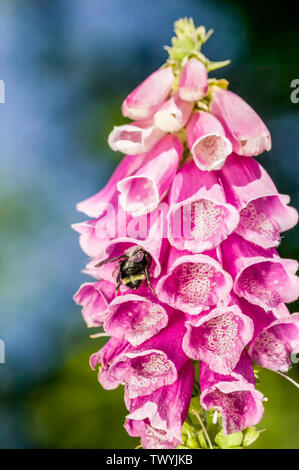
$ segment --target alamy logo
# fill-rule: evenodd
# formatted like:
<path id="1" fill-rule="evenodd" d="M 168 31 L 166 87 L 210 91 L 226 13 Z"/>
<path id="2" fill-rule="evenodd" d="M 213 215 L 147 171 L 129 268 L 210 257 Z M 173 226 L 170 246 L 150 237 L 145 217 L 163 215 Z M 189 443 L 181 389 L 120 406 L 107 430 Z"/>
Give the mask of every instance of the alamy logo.
<path id="1" fill-rule="evenodd" d="M 5 345 L 4 341 L 0 339 L 0 364 L 3 363 L 1 364 L 5 363 Z"/>
<path id="2" fill-rule="evenodd" d="M 295 364 L 299 363 L 299 347 L 297 347 L 292 353 L 290 357 L 292 363 Z"/>
<path id="3" fill-rule="evenodd" d="M 290 99 L 293 104 L 297 104 L 299 101 L 299 79 L 293 79 L 290 85 L 290 87 L 294 89 L 291 93 L 290 95 Z"/>
<path id="4" fill-rule="evenodd" d="M 4 81 L 0 79 L 0 103 L 5 103 L 5 85 Z"/>

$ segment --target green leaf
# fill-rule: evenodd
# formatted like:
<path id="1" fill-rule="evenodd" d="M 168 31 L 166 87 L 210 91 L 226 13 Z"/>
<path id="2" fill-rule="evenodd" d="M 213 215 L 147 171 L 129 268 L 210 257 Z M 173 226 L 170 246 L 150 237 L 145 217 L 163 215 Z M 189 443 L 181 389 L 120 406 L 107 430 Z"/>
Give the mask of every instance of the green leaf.
<path id="1" fill-rule="evenodd" d="M 218 444 L 221 449 L 225 449 L 234 448 L 241 446 L 243 440 L 243 436 L 242 432 L 232 433 L 234 434 L 225 435 L 223 429 L 222 430 L 218 432 L 215 438 L 215 442 Z"/>
<path id="2" fill-rule="evenodd" d="M 243 432 L 243 437 L 242 446 L 244 447 L 248 447 L 254 442 L 257 440 L 261 432 L 261 430 L 258 430 L 254 427 L 247 427 Z"/>

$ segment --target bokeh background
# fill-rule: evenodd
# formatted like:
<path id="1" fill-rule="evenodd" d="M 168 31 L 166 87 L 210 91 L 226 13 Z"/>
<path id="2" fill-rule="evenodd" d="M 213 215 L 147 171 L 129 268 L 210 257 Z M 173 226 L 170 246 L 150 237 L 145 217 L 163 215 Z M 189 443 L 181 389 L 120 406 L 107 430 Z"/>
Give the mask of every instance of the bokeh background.
<path id="1" fill-rule="evenodd" d="M 69 225 L 85 218 L 75 211 L 75 203 L 91 195 L 102 187 L 121 157 L 107 147 L 107 136 L 112 126 L 123 123 L 119 105 L 127 93 L 167 59 L 162 46 L 170 43 L 173 22 L 181 16 L 192 16 L 196 22 L 216 31 L 203 50 L 213 60 L 232 59 L 232 64 L 214 75 L 228 77 L 232 89 L 249 101 L 263 117 L 272 132 L 274 150 L 259 159 L 272 176 L 282 193 L 290 193 L 294 206 L 299 207 L 299 150 L 298 141 L 299 105 L 290 102 L 291 80 L 299 78 L 298 61 L 299 21 L 297 12 L 289 1 L 286 9 L 269 0 L 244 2 L 224 0 L 35 0 L 0 0 L 0 77 L 6 84 L 6 103 L 0 105 L 0 175 L 0 336 L 6 343 L 6 364 L 0 364 L 0 448 L 133 448 L 139 442 L 128 437 L 123 429 L 125 411 L 121 389 L 108 392 L 102 390 L 88 364 L 89 355 L 103 345 L 102 340 L 92 340 L 81 318 L 80 309 L 72 302 L 72 295 L 86 278 L 80 271 L 87 259 L 79 248 L 77 237 Z M 269 399 L 261 426 L 266 429 L 255 446 L 263 448 L 299 448 L 299 391 L 276 373 L 263 371 L 261 375 L 261 388 Z M 296 258 L 299 238 L 299 227 L 285 234 L 280 252 L 283 256 Z M 298 367 L 294 366 L 290 375 L 299 380 Z M 299 306 L 290 305 L 292 312 Z"/>

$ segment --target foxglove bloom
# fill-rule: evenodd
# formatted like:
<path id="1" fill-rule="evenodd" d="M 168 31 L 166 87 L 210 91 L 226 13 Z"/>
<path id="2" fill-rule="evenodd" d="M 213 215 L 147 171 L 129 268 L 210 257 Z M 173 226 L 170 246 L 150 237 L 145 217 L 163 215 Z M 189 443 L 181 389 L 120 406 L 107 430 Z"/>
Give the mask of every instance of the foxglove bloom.
<path id="1" fill-rule="evenodd" d="M 222 123 L 225 128 L 228 137 L 232 143 L 234 151 L 237 155 L 254 156 L 261 154 L 265 150 L 269 151 L 271 148 L 271 138 L 270 133 L 263 121 L 253 109 L 243 99 L 233 92 L 219 88 L 213 95 L 210 110 Z"/>
<path id="2" fill-rule="evenodd" d="M 113 282 L 116 259 L 113 263 L 109 263 L 97 268 L 96 265 L 106 259 L 116 258 L 124 255 L 125 251 L 133 246 L 139 246 L 145 250 L 150 254 L 151 258 L 150 272 L 153 277 L 158 277 L 161 272 L 161 263 L 163 263 L 167 253 L 168 243 L 164 235 L 165 231 L 166 211 L 167 207 L 161 205 L 158 209 L 146 215 L 134 218 L 130 217 L 126 217 L 121 208 L 116 214 L 116 221 L 119 230 L 116 233 L 115 238 L 111 238 L 102 241 L 102 251 L 97 257 L 92 259 L 87 265 L 84 272 L 96 278 L 105 278 Z M 99 236 L 102 236 L 102 230 Z"/>
<path id="3" fill-rule="evenodd" d="M 189 148 L 193 156 L 195 162 L 199 169 L 208 171 L 215 170 L 219 170 L 224 164 L 227 157 L 232 151 L 232 146 L 230 141 L 225 135 L 224 128 L 218 119 L 210 113 L 203 111 L 199 111 L 193 115 L 187 126 L 187 140 Z"/>
<path id="4" fill-rule="evenodd" d="M 165 132 L 155 127 L 152 120 L 147 120 L 145 121 L 137 121 L 130 124 L 126 124 L 119 126 L 115 126 L 108 137 L 108 143 L 112 150 L 117 151 L 131 155 L 135 155 L 146 152 L 152 149 L 157 142 L 165 135 Z"/>
<path id="5" fill-rule="evenodd" d="M 125 178 L 118 181 L 117 188 L 120 193 L 119 201 L 123 209 L 134 216 L 143 215 L 156 209 L 169 187 L 170 182 L 174 179 L 183 150 L 183 146 L 181 142 L 177 137 L 169 135 L 160 141 L 148 154 L 140 168 L 134 175 Z"/>
<path id="6" fill-rule="evenodd" d="M 161 331 L 156 335 L 135 348 L 123 339 L 118 340 L 117 352 L 115 355 L 114 348 L 110 353 L 110 347 L 105 349 L 107 345 L 103 347 L 107 361 L 103 360 L 104 354 L 100 351 L 97 356 L 99 362 L 103 364 L 99 374 L 99 380 L 103 387 L 109 389 L 113 386 L 115 388 L 122 383 L 125 383 L 126 393 L 126 398 L 131 399 L 150 394 L 161 387 L 174 383 L 177 379 L 178 370 L 183 366 L 188 359 L 182 349 L 182 338 L 185 331 L 183 317 L 179 314 L 169 324 L 167 328 Z M 93 359 L 92 363 L 94 367 L 98 361 Z M 115 342 L 111 345 L 115 348 Z"/>
<path id="7" fill-rule="evenodd" d="M 204 409 L 208 410 L 214 408 L 221 412 L 224 432 L 228 434 L 244 430 L 247 427 L 253 426 L 260 422 L 264 411 L 262 403 L 263 397 L 262 393 L 256 390 L 254 384 L 254 376 L 251 362 L 245 350 L 240 360 L 233 372 L 229 375 L 223 375 L 213 372 L 206 363 L 201 363 L 200 373 L 201 399 L 201 403 Z"/>
<path id="8" fill-rule="evenodd" d="M 129 347 L 129 343 L 124 339 L 120 339 L 113 337 L 111 337 L 104 347 L 97 352 L 91 355 L 90 360 L 90 365 L 93 370 L 95 370 L 99 364 L 100 368 L 98 374 L 98 378 L 104 389 L 109 390 L 116 389 L 119 385 L 119 381 L 117 378 L 113 378 L 109 373 L 111 364 L 119 358 Z"/>
<path id="9" fill-rule="evenodd" d="M 168 268 L 166 274 L 160 278 L 155 289 L 159 299 L 173 307 L 181 310 L 192 315 L 196 315 L 214 305 L 225 301 L 232 287 L 232 280 L 230 275 L 224 271 L 219 261 L 216 251 L 211 251 L 201 254 L 191 254 L 171 247 L 168 258 Z"/>
<path id="10" fill-rule="evenodd" d="M 299 279 L 295 274 L 298 269 L 298 263 L 294 260 L 280 258 L 274 249 L 265 250 L 246 241 L 234 233 L 228 239 L 223 242 L 222 249 L 225 269 L 231 274 L 234 280 L 234 291 L 238 296 L 243 297 L 250 302 L 268 310 L 276 309 L 282 303 L 288 303 L 296 300 L 299 294 Z"/>
<path id="11" fill-rule="evenodd" d="M 145 79 L 134 91 L 132 91 L 124 101 L 122 105 L 122 114 L 134 120 L 145 120 L 151 118 L 154 113 L 164 101 L 170 93 L 174 80 L 173 72 L 171 67 L 166 67 L 158 70 Z"/>
<path id="12" fill-rule="evenodd" d="M 95 257 L 102 251 L 103 245 L 103 237 L 98 237 L 97 234 L 96 226 L 98 222 L 97 219 L 90 220 L 83 222 L 72 224 L 72 229 L 79 233 L 79 243 L 82 250 L 86 254 L 91 257 Z M 110 230 L 105 223 L 106 230 L 108 228 L 108 234 Z M 103 216 L 107 214 L 107 212 L 105 209 Z M 107 231 L 104 235 L 107 236 Z M 114 209 L 112 212 L 114 213 Z"/>
<path id="13" fill-rule="evenodd" d="M 186 322 L 187 332 L 184 337 L 183 342 L 183 348 L 186 354 L 191 358 L 196 360 L 200 360 L 209 365 L 210 369 L 221 374 L 231 374 L 238 362 L 244 348 L 252 338 L 253 334 L 253 323 L 251 319 L 242 313 L 237 305 L 230 305 L 232 306 L 214 309 L 190 321 Z"/>
<path id="14" fill-rule="evenodd" d="M 160 109 L 156 112 L 153 118 L 155 127 L 165 132 L 176 132 L 186 125 L 191 115 L 193 108 L 193 104 L 187 101 L 183 101 L 178 95 L 174 95 L 162 105 Z"/>
<path id="15" fill-rule="evenodd" d="M 249 353 L 253 361 L 265 368 L 287 372 L 291 364 L 290 357 L 293 351 L 298 352 L 299 344 L 299 313 L 288 316 L 268 323 L 254 339 L 249 348 Z"/>
<path id="16" fill-rule="evenodd" d="M 158 389 L 150 395 L 139 397 L 132 400 L 128 400 L 128 405 L 130 413 L 126 416 L 125 428 L 131 436 L 141 437 L 141 443 L 144 448 L 155 449 L 163 449 L 176 448 L 182 441 L 182 426 L 186 418 L 191 398 L 194 379 L 194 366 L 188 361 L 180 370 L 178 374 L 178 379 L 172 384 Z"/>
<path id="17" fill-rule="evenodd" d="M 117 337 L 124 338 L 134 346 L 137 346 L 152 337 L 167 325 L 171 311 L 169 307 L 158 302 L 156 298 L 149 293 L 140 293 L 144 295 L 127 294 L 114 298 L 110 304 L 104 323 L 104 329 L 109 335 Z"/>
<path id="18" fill-rule="evenodd" d="M 222 447 L 222 438 L 226 447 L 230 439 L 222 435 L 238 432 L 238 445 L 246 446 L 246 439 L 263 417 L 262 393 L 255 389 L 253 362 L 280 373 L 289 371 L 291 354 L 299 351 L 299 314 L 290 314 L 285 304 L 297 299 L 299 293 L 298 262 L 280 257 L 275 249 L 281 241 L 281 233 L 293 227 L 299 221 L 296 210 L 288 206 L 290 198 L 279 193 L 267 172 L 252 157 L 272 148 L 270 133 L 261 119 L 243 99 L 226 89 L 227 80 L 208 79 L 208 72 L 225 65 L 228 61 L 217 63 L 206 59 L 200 49 L 211 33 L 203 27 L 196 28 L 191 18 L 175 22 L 175 34 L 166 64 L 143 81 L 122 103 L 122 113 L 134 122 L 114 127 L 108 138 L 109 147 L 125 154 L 106 186 L 96 194 L 78 204 L 76 208 L 92 219 L 71 226 L 78 232 L 81 249 L 90 257 L 83 272 L 95 278 L 94 282 L 84 283 L 74 296 L 88 326 L 104 329 L 91 337 L 111 336 L 104 346 L 89 359 L 93 370 L 99 367 L 98 378 L 104 389 L 111 390 L 124 384 L 124 399 L 128 412 L 124 427 L 130 435 L 140 437 L 142 446 L 150 449 Z M 199 384 L 194 375 L 194 366 L 200 366 Z M 209 437 L 210 421 L 215 427 Z"/>
<path id="19" fill-rule="evenodd" d="M 279 194 L 272 180 L 265 170 L 255 160 L 235 155 L 231 155 L 227 160 L 226 165 L 222 168 L 220 176 L 225 192 L 227 200 L 237 208 L 240 212 L 240 222 L 236 230 L 238 234 L 247 240 L 266 248 L 278 246 L 280 239 L 280 233 L 285 231 L 297 224 L 298 218 L 298 214 L 295 209 L 287 205 L 290 199 L 289 196 Z"/>
<path id="20" fill-rule="evenodd" d="M 97 282 L 90 282 L 82 284 L 81 286 L 74 296 L 74 300 L 78 305 L 82 306 L 82 315 L 88 327 L 94 327 L 102 325 L 105 318 L 108 313 L 108 307 L 115 294 L 115 285 L 106 280 L 101 280 Z"/>
<path id="21" fill-rule="evenodd" d="M 140 167 L 146 156 L 145 154 L 141 154 L 134 157 L 130 156 L 125 156 L 114 172 L 109 181 L 103 189 L 93 196 L 77 204 L 77 210 L 86 214 L 87 216 L 97 218 L 101 216 L 106 211 L 108 206 L 117 204 L 117 182 L 135 173 Z"/>
<path id="22" fill-rule="evenodd" d="M 183 166 L 177 174 L 171 187 L 169 199 L 170 209 L 168 215 L 168 237 L 171 244 L 178 249 L 198 253 L 215 248 L 219 244 L 231 233 L 235 230 L 239 222 L 239 214 L 236 208 L 232 204 L 227 204 L 224 192 L 220 182 L 215 172 L 203 172 L 196 167 L 193 160 L 189 160 Z"/>
<path id="23" fill-rule="evenodd" d="M 192 102 L 200 100 L 207 94 L 208 90 L 208 74 L 206 68 L 202 62 L 195 58 L 191 58 L 187 63 L 183 69 L 180 77 L 178 94 L 181 99 L 187 101 Z"/>

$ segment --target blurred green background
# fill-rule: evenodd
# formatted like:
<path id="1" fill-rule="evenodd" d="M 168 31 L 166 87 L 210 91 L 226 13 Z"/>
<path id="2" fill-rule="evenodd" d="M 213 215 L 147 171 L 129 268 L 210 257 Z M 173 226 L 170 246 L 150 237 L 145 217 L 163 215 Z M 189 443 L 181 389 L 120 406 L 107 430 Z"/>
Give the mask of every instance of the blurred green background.
<path id="1" fill-rule="evenodd" d="M 121 389 L 107 392 L 102 390 L 88 364 L 89 355 L 103 345 L 103 340 L 92 340 L 71 297 L 85 277 L 80 272 L 86 260 L 79 247 L 76 234 L 71 231 L 70 224 L 85 219 L 75 209 L 75 203 L 91 195 L 102 187 L 120 158 L 107 147 L 107 136 L 112 126 L 123 122 L 120 111 L 121 101 L 145 76 L 160 66 L 167 57 L 161 46 L 170 43 L 173 22 L 181 16 L 192 16 L 196 23 L 216 30 L 203 50 L 213 60 L 232 59 L 232 64 L 214 75 L 229 78 L 231 88 L 249 101 L 263 117 L 272 132 L 274 150 L 259 159 L 273 177 L 281 192 L 290 194 L 294 206 L 299 207 L 299 152 L 298 141 L 299 105 L 290 102 L 291 80 L 299 78 L 298 61 L 299 21 L 297 11 L 290 1 L 284 8 L 268 0 L 246 2 L 219 0 L 44 0 L 1 0 L 0 7 L 0 75 L 6 86 L 6 103 L 0 105 L 1 126 L 0 187 L 0 336 L 6 344 L 6 364 L 0 364 L 0 448 L 133 448 L 139 442 L 128 437 L 123 429 L 125 410 Z M 266 429 L 255 446 L 262 448 L 299 448 L 299 391 L 275 373 L 264 370 L 261 374 L 261 389 L 269 399 L 261 426 Z M 296 258 L 299 236 L 298 226 L 284 236 L 280 252 L 283 256 Z M 298 367 L 294 366 L 290 375 L 299 380 Z M 297 305 L 290 305 L 292 311 L 299 310 Z"/>

